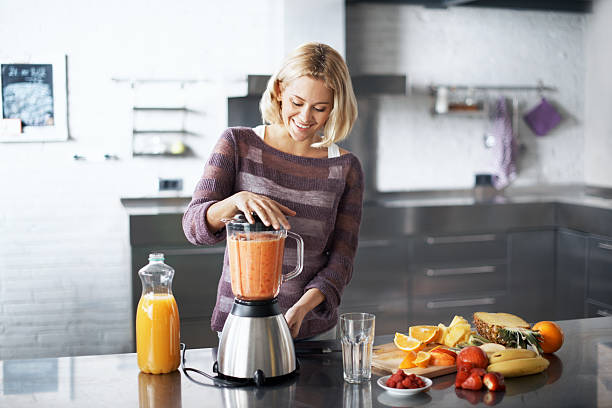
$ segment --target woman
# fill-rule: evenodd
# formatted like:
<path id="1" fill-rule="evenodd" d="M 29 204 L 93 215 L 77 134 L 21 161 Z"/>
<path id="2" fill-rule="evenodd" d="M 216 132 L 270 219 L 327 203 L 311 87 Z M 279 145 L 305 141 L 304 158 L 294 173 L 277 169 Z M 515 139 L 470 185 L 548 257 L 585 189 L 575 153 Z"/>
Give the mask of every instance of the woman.
<path id="1" fill-rule="evenodd" d="M 357 107 L 347 66 L 341 56 L 332 47 L 317 43 L 308 43 L 299 47 L 286 59 L 278 72 L 271 77 L 260 102 L 260 107 L 265 125 L 254 128 L 230 128 L 225 130 L 214 149 L 183 218 L 183 229 L 188 240 L 196 245 L 217 243 L 225 238 L 224 224 L 221 220 L 242 212 L 252 224 L 254 212 L 268 226 L 290 228 L 304 239 L 304 268 L 300 275 L 282 284 L 278 299 L 293 337 L 297 339 L 335 339 L 337 312 L 343 290 L 351 278 L 361 216 L 364 182 L 360 163 L 356 156 L 334 144 L 347 137 L 357 117 Z M 213 330 L 221 331 L 233 302 L 226 251 L 224 264 L 211 324 Z"/>

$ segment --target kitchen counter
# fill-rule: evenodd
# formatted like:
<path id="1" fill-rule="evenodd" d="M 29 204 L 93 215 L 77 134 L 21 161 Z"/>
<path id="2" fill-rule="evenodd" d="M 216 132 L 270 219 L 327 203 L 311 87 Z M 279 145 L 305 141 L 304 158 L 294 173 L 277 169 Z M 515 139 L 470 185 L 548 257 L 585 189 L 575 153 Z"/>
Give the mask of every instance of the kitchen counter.
<path id="1" fill-rule="evenodd" d="M 495 229 L 504 230 L 516 228 L 562 227 L 612 237 L 612 190 L 579 185 L 544 185 L 527 187 L 513 187 L 488 200 L 477 200 L 472 190 L 423 191 L 390 193 L 380 193 L 365 200 L 361 236 L 370 238 L 417 234 L 435 231 L 439 233 L 452 233 Z M 185 195 L 176 196 L 124 197 L 121 202 L 130 216 L 135 218 L 156 215 L 182 215 L 190 201 L 190 197 Z"/>
<path id="2" fill-rule="evenodd" d="M 142 374 L 138 371 L 135 354 L 70 357 L 48 359 L 0 361 L 0 406 L 15 407 L 135 407 L 284 407 L 405 407 L 420 406 L 443 407 L 473 406 L 469 399 L 481 402 L 486 392 L 466 392 L 466 399 L 459 399 L 454 387 L 454 374 L 435 378 L 431 391 L 413 397 L 401 398 L 392 397 L 375 383 L 379 375 L 373 375 L 371 382 L 361 385 L 350 385 L 343 382 L 341 353 L 334 352 L 320 355 L 300 355 L 301 369 L 299 375 L 284 383 L 259 389 L 252 387 L 224 389 L 197 385 L 178 372 L 160 376 Z M 508 390 L 504 393 L 495 393 L 493 402 L 502 407 L 526 406 L 545 407 L 612 406 L 612 317 L 559 321 L 565 333 L 565 344 L 556 354 L 550 356 L 551 365 L 546 373 L 506 380 Z M 210 371 L 216 350 L 208 348 L 187 351 L 187 365 Z M 376 337 L 376 344 L 392 342 L 392 337 L 388 335 Z"/>

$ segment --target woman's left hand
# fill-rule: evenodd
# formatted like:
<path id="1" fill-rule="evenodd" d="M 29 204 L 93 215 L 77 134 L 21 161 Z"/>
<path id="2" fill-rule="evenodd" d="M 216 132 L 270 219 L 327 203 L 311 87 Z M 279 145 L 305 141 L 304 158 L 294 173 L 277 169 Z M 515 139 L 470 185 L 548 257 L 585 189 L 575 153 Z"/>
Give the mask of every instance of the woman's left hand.
<path id="1" fill-rule="evenodd" d="M 285 318 L 289 327 L 292 337 L 296 338 L 298 334 L 305 316 L 308 311 L 305 307 L 297 304 L 288 309 L 285 315 Z"/>

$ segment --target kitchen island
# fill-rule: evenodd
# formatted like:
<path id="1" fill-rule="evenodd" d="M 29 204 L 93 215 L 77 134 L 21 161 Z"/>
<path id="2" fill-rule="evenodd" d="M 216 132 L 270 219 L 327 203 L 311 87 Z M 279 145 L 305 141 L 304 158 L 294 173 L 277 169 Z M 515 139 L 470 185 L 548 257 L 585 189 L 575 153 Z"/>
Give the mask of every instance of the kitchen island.
<path id="1" fill-rule="evenodd" d="M 353 385 L 343 382 L 341 352 L 299 354 L 301 367 L 299 375 L 281 384 L 263 387 L 222 388 L 201 386 L 192 382 L 180 372 L 164 375 L 150 375 L 139 373 L 134 353 L 125 354 L 0 361 L 0 407 L 162 407 L 166 408 L 183 407 L 404 407 L 422 406 L 449 407 L 484 405 L 485 392 L 464 392 L 462 399 L 456 393 L 453 374 L 435 378 L 431 390 L 413 397 L 394 398 L 375 384 L 380 375 L 373 374 L 371 382 L 360 385 Z M 551 364 L 545 373 L 506 380 L 507 390 L 486 398 L 489 403 L 504 407 L 526 406 L 531 407 L 612 407 L 612 317 L 559 321 L 565 333 L 565 344 L 557 353 L 549 356 Z M 187 350 L 187 365 L 210 372 L 214 359 L 216 348 Z M 376 336 L 376 345 L 392 342 L 392 335 Z"/>

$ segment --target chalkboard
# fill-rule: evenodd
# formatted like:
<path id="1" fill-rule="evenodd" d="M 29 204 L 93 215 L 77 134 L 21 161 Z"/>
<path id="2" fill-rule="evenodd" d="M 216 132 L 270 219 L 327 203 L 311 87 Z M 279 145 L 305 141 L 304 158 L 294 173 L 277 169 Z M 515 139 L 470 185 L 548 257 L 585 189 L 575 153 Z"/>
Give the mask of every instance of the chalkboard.
<path id="1" fill-rule="evenodd" d="M 14 122 L 17 118 L 21 123 L 21 134 L 0 134 L 0 141 L 14 142 L 25 141 L 50 141 L 67 140 L 68 136 L 67 117 L 66 60 L 66 55 L 53 56 L 0 61 L 0 104 L 1 120 L 8 119 Z"/>
<path id="2" fill-rule="evenodd" d="M 2 80 L 2 108 L 3 118 L 14 118 L 21 119 L 23 127 L 30 126 L 50 126 L 54 124 L 53 87 L 53 69 L 51 64 L 0 64 Z"/>

